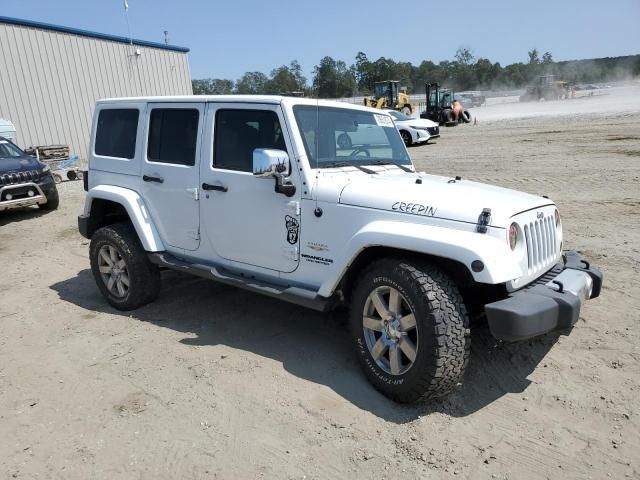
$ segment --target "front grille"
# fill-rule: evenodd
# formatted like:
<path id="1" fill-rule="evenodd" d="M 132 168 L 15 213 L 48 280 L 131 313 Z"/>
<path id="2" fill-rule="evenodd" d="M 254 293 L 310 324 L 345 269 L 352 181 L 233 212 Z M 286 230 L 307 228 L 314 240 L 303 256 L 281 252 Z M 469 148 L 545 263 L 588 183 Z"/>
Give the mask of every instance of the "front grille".
<path id="1" fill-rule="evenodd" d="M 527 247 L 529 273 L 533 274 L 549 266 L 557 261 L 559 248 L 555 223 L 555 219 L 551 216 L 547 216 L 524 225 L 524 230 Z"/>
<path id="2" fill-rule="evenodd" d="M 30 171 L 24 171 L 0 174 L 0 186 L 11 185 L 39 181 L 40 173 L 36 170 L 32 170 Z"/>
<path id="3" fill-rule="evenodd" d="M 439 127 L 437 126 L 435 127 L 428 127 L 427 129 L 429 133 L 431 136 L 438 135 L 439 133 Z"/>

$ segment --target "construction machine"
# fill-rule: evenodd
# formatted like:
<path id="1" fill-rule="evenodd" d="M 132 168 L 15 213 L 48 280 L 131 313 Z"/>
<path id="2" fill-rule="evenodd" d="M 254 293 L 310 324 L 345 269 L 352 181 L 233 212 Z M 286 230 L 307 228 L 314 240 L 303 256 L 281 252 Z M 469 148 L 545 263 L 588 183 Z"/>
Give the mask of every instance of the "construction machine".
<path id="1" fill-rule="evenodd" d="M 408 96 L 406 87 L 399 87 L 399 81 L 393 80 L 374 82 L 374 93 L 373 98 L 365 97 L 364 102 L 365 106 L 382 109 L 393 109 L 401 112 L 406 115 L 412 115 L 415 111 L 415 106 L 411 104 Z"/>
<path id="2" fill-rule="evenodd" d="M 453 126 L 459 123 L 468 123 L 471 118 L 470 113 L 464 109 L 460 101 L 454 98 L 454 93 L 452 89 L 440 87 L 439 83 L 428 83 L 425 85 L 426 93 L 426 110 L 419 117 L 431 120 L 440 124 L 440 125 Z"/>
<path id="3" fill-rule="evenodd" d="M 555 75 L 546 75 L 537 77 L 535 81 L 530 85 L 527 88 L 524 94 L 520 96 L 520 101 L 538 101 L 544 99 L 545 101 L 569 98 L 571 89 L 567 81 L 558 80 Z"/>

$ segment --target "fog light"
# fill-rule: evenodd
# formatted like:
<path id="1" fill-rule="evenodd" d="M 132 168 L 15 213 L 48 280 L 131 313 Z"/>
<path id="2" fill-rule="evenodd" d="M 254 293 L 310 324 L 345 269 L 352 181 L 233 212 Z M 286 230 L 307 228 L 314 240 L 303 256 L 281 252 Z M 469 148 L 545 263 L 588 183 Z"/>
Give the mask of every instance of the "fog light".
<path id="1" fill-rule="evenodd" d="M 6 194 L 5 198 L 9 201 L 13 199 L 11 198 L 13 198 L 11 194 Z"/>
<path id="2" fill-rule="evenodd" d="M 31 197 L 33 197 L 35 193 L 34 192 L 33 190 L 29 190 L 28 192 L 28 196 Z"/>

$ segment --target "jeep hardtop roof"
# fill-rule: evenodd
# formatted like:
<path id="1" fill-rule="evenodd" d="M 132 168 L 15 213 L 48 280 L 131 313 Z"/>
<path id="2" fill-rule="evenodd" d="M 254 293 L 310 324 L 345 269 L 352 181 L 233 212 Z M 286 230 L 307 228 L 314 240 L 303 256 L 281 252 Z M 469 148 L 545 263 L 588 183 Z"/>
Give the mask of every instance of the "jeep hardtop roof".
<path id="1" fill-rule="evenodd" d="M 305 98 L 274 95 L 193 95 L 189 96 L 159 96 L 137 97 L 126 97 L 101 99 L 96 102 L 100 105 L 122 103 L 170 103 L 174 102 L 203 103 L 211 102 L 226 103 L 249 103 L 293 105 L 305 105 L 344 108 L 354 109 L 388 115 L 388 113 L 382 110 L 349 103 Z"/>

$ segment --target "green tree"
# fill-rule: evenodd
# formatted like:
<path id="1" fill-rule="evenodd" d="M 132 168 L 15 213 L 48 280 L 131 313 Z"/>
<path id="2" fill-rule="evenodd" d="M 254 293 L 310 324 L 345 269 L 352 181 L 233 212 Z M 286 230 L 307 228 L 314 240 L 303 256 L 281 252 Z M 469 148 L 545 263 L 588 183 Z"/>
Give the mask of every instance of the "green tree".
<path id="1" fill-rule="evenodd" d="M 207 79 L 192 80 L 192 87 L 194 95 L 220 95 L 233 93 L 234 83 L 232 80 L 224 79 L 214 79 L 211 78 Z"/>
<path id="2" fill-rule="evenodd" d="M 372 65 L 364 52 L 358 52 L 355 58 L 355 63 L 352 67 L 352 70 L 355 71 L 355 76 L 357 83 L 358 90 L 361 92 L 369 92 L 372 82 L 371 78 L 372 74 Z"/>
<path id="3" fill-rule="evenodd" d="M 265 83 L 265 92 L 269 94 L 284 94 L 294 92 L 307 92 L 306 79 L 302 73 L 302 69 L 299 63 L 295 60 L 290 63 L 290 66 L 283 65 L 271 71 L 271 78 Z"/>
<path id="4" fill-rule="evenodd" d="M 540 63 L 539 52 L 535 47 L 533 49 L 528 52 L 528 64 L 531 65 L 535 65 Z"/>
<path id="5" fill-rule="evenodd" d="M 462 46 L 457 49 L 455 56 L 455 60 L 461 65 L 470 66 L 473 62 L 474 56 L 470 47 Z"/>
<path id="6" fill-rule="evenodd" d="M 314 69 L 313 87 L 318 97 L 325 98 L 338 98 L 353 95 L 356 84 L 352 71 L 349 70 L 344 61 L 337 61 L 326 55 Z"/>
<path id="7" fill-rule="evenodd" d="M 246 72 L 240 79 L 236 81 L 235 88 L 235 93 L 242 94 L 264 94 L 265 92 L 266 85 L 269 79 L 264 73 L 256 71 L 252 72 Z"/>
<path id="8" fill-rule="evenodd" d="M 546 65 L 553 63 L 552 53 L 548 52 L 548 51 L 544 53 L 542 57 L 542 63 Z"/>

